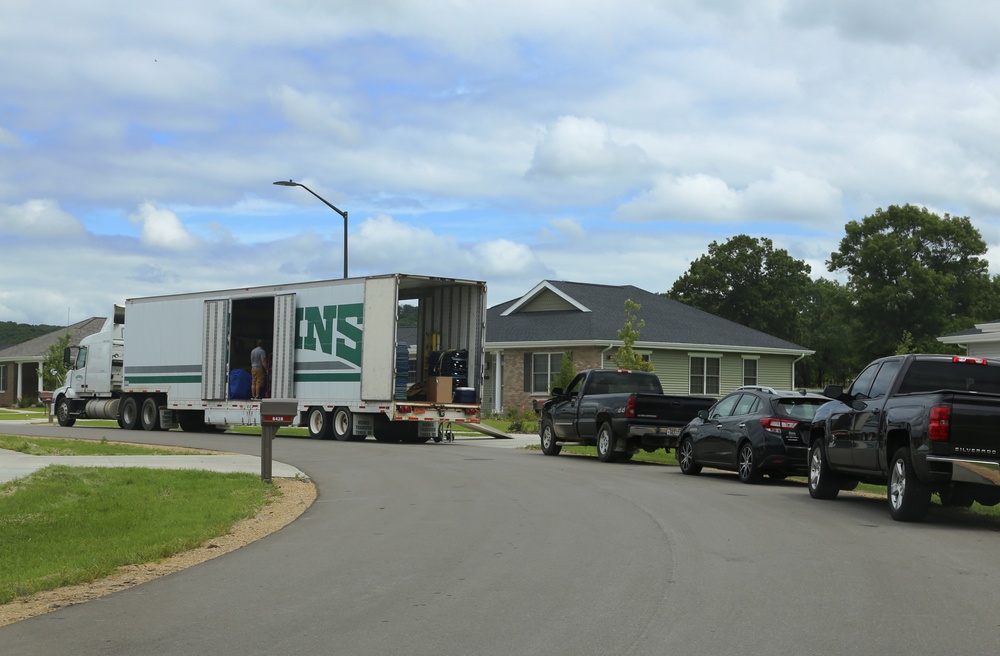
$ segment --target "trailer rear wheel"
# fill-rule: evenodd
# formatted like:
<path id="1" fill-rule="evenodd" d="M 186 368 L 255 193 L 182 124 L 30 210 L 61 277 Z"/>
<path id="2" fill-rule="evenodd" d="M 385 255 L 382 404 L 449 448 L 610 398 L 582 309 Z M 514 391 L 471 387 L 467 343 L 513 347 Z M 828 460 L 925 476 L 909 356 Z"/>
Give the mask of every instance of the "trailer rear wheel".
<path id="1" fill-rule="evenodd" d="M 307 425 L 310 437 L 314 439 L 320 439 L 324 440 L 329 438 L 330 428 L 330 418 L 326 411 L 321 407 L 314 407 L 309 409 L 307 417 Z"/>
<path id="2" fill-rule="evenodd" d="M 142 428 L 147 431 L 160 430 L 160 425 L 159 410 L 157 402 L 155 398 L 151 396 L 145 399 L 142 404 L 140 420 L 141 420 Z"/>
<path id="3" fill-rule="evenodd" d="M 132 396 L 128 396 L 122 403 L 120 424 L 123 429 L 130 430 L 135 430 L 139 424 L 139 409 L 137 399 Z"/>
<path id="4" fill-rule="evenodd" d="M 353 419 L 351 411 L 347 408 L 339 407 L 334 409 L 333 414 L 332 428 L 334 437 L 339 441 L 345 441 L 350 440 L 353 436 Z"/>

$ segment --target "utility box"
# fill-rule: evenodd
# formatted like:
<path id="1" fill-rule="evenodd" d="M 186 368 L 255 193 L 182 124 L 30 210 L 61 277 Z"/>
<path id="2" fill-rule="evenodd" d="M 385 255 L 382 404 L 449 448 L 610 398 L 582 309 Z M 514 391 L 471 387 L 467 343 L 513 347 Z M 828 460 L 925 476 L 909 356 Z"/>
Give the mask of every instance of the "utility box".
<path id="1" fill-rule="evenodd" d="M 291 425 L 297 414 L 298 401 L 295 399 L 263 399 L 260 403 L 260 409 L 261 425 L 286 426 Z"/>
<path id="2" fill-rule="evenodd" d="M 452 403 L 454 378 L 450 376 L 433 376 L 428 379 L 426 390 L 427 401 L 435 403 Z"/>

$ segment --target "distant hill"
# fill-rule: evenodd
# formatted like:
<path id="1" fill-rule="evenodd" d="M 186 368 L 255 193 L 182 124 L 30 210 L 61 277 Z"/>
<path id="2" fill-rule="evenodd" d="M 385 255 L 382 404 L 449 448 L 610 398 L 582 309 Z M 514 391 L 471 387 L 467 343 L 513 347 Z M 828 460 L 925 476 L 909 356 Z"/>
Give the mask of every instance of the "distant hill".
<path id="1" fill-rule="evenodd" d="M 61 328 L 62 326 L 22 324 L 9 321 L 0 321 L 0 347 L 18 344 L 52 332 Z"/>

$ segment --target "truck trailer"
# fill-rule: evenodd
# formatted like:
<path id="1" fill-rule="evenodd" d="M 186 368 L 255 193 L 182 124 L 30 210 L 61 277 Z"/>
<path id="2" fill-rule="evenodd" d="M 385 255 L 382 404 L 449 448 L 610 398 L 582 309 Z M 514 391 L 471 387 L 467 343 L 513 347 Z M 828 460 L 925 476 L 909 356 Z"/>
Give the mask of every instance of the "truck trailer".
<path id="1" fill-rule="evenodd" d="M 117 306 L 101 331 L 83 339 L 75 354 L 67 350 L 67 383 L 53 393 L 53 410 L 61 426 L 72 426 L 78 418 L 113 419 L 124 429 L 218 431 L 229 426 L 260 426 L 260 401 L 249 397 L 250 352 L 261 339 L 268 354 L 270 370 L 267 398 L 296 399 L 297 415 L 292 425 L 305 426 L 315 439 L 362 440 L 371 435 L 381 441 L 423 442 L 441 435 L 450 423 L 479 424 L 485 361 L 486 282 L 402 274 L 128 299 L 124 306 Z M 398 323 L 401 305 L 416 306 L 416 337 L 403 338 Z"/>

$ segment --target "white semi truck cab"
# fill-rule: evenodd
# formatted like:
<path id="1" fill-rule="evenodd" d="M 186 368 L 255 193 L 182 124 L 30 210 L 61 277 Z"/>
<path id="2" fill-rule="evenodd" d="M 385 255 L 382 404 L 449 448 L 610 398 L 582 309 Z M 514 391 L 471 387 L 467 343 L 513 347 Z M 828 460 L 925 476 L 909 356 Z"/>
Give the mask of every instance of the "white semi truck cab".
<path id="1" fill-rule="evenodd" d="M 100 331 L 82 339 L 79 348 L 68 347 L 64 352 L 64 362 L 68 370 L 63 385 L 53 393 L 55 413 L 61 426 L 72 426 L 78 416 L 101 419 L 119 419 L 119 401 L 123 380 L 124 352 L 124 330 L 125 310 L 124 306 L 116 305 L 112 317 L 106 320 Z"/>

